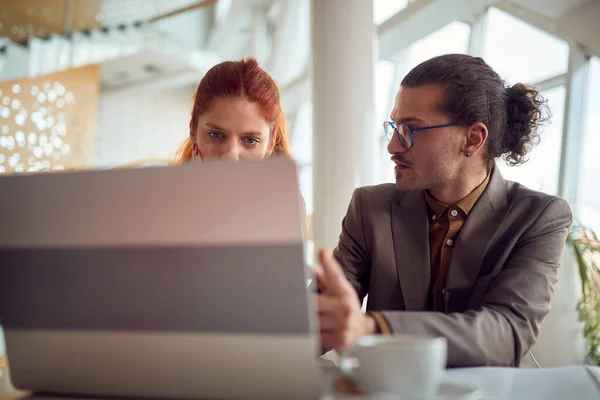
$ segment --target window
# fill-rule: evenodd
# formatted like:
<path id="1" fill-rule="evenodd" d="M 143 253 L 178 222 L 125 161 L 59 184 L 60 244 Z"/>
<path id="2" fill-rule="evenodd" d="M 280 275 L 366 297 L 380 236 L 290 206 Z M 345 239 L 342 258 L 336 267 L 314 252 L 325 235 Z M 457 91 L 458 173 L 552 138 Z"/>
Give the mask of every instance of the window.
<path id="1" fill-rule="evenodd" d="M 544 31 L 495 8 L 490 8 L 486 16 L 486 25 L 483 49 L 483 56 L 487 63 L 499 73 L 501 77 L 514 84 L 518 82 L 535 83 L 565 73 L 568 65 L 568 44 Z"/>
<path id="2" fill-rule="evenodd" d="M 313 154 L 312 147 L 312 102 L 307 102 L 298 110 L 290 139 L 290 148 L 292 156 L 299 166 L 299 183 L 301 194 L 305 202 L 307 219 L 311 221 L 313 210 L 313 190 L 312 167 Z M 309 265 L 314 263 L 314 255 L 313 242 L 310 240 L 312 223 L 308 222 L 308 231 L 309 240 L 305 241 L 305 253 L 306 261 Z"/>
<path id="3" fill-rule="evenodd" d="M 382 126 L 383 120 L 387 120 L 392 109 L 395 96 L 399 86 L 399 82 L 409 71 L 420 63 L 430 58 L 440 55 L 454 53 L 466 53 L 468 50 L 470 30 L 470 26 L 466 23 L 455 21 L 419 40 L 403 51 L 397 62 L 393 64 L 388 61 L 380 61 L 377 66 L 376 73 L 376 96 L 377 118 L 384 118 L 377 122 L 377 131 L 380 139 L 381 157 L 379 176 L 381 181 L 388 182 L 394 182 L 394 175 L 393 166 L 387 152 L 387 141 Z"/>
<path id="4" fill-rule="evenodd" d="M 578 202 L 580 207 L 579 212 L 580 219 L 583 224 L 592 228 L 595 232 L 600 233 L 600 162 L 597 155 L 598 150 L 600 147 L 600 137 L 597 133 L 600 122 L 600 91 L 596 90 L 600 87 L 600 58 L 596 57 L 591 59 L 590 63 L 589 88 L 594 88 L 590 91 L 585 112 L 584 133 L 581 162 L 579 168 L 579 177 L 580 175 Z"/>
<path id="5" fill-rule="evenodd" d="M 393 100 L 397 89 L 394 85 L 395 66 L 393 62 L 388 60 L 381 60 L 376 64 L 375 71 L 375 108 L 377 119 L 387 120 L 391 111 L 391 107 L 393 104 Z M 379 120 L 377 125 L 381 125 Z"/>
<path id="6" fill-rule="evenodd" d="M 470 26 L 464 22 L 454 21 L 427 36 L 410 46 L 407 56 L 409 61 L 406 73 L 411 69 L 420 63 L 433 57 L 445 54 L 460 53 L 467 53 L 469 44 L 470 32 Z"/>
<path id="7" fill-rule="evenodd" d="M 380 177 L 384 176 L 384 181 L 393 181 L 393 170 L 392 165 L 387 154 L 386 147 L 388 142 L 383 131 L 383 121 L 388 120 L 391 111 L 393 107 L 394 100 L 397 90 L 395 79 L 396 67 L 393 61 L 382 60 L 377 63 L 375 73 L 375 95 L 376 117 L 374 132 L 375 132 L 374 139 L 379 138 L 379 145 L 382 156 L 379 165 Z"/>
<path id="8" fill-rule="evenodd" d="M 550 121 L 540 132 L 541 140 L 539 144 L 534 147 L 527 162 L 518 166 L 508 166 L 504 160 L 498 160 L 497 163 L 504 178 L 510 180 L 518 182 L 531 189 L 557 195 L 562 142 L 562 138 L 566 90 L 564 84 L 555 88 L 547 90 L 541 93 L 543 97 L 547 99 L 552 116 Z"/>
<path id="9" fill-rule="evenodd" d="M 311 214 L 313 209 L 312 194 L 312 162 L 313 158 L 312 123 L 312 103 L 310 101 L 301 106 L 297 114 L 290 140 L 290 148 L 292 156 L 299 166 L 299 180 L 300 188 L 306 204 L 306 210 L 307 214 Z"/>
<path id="10" fill-rule="evenodd" d="M 510 85 L 520 82 L 534 84 L 559 76 L 567 72 L 569 52 L 568 43 L 532 25 L 507 13 L 492 7 L 486 14 L 483 42 L 483 56 L 486 62 Z M 545 90 L 542 94 L 547 100 L 552 116 L 550 122 L 540 131 L 541 141 L 532 151 L 526 164 L 514 167 L 508 166 L 504 160 L 497 160 L 498 167 L 506 179 L 518 182 L 532 189 L 552 194 L 557 194 L 559 174 L 566 90 L 563 84 Z"/>
<path id="11" fill-rule="evenodd" d="M 281 2 L 282 9 L 275 19 L 281 23 L 269 22 L 269 24 L 273 24 L 273 30 L 270 34 L 272 43 L 271 44 L 269 62 L 264 64 L 273 68 L 272 73 L 279 85 L 283 87 L 304 74 L 310 63 L 311 46 L 310 41 L 311 34 L 310 29 L 311 25 L 310 20 L 310 1 L 299 1 L 295 2 Z"/>

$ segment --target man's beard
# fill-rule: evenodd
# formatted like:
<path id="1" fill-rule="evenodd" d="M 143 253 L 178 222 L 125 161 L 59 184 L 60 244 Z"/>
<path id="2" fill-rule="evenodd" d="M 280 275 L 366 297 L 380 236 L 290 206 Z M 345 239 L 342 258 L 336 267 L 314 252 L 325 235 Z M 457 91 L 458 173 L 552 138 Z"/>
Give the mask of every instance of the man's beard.
<path id="1" fill-rule="evenodd" d="M 404 157 L 401 153 L 396 153 L 392 155 L 391 160 L 393 161 L 397 161 L 403 164 L 403 165 L 410 166 L 410 164 Z M 400 178 L 401 180 L 402 172 L 404 171 L 398 171 L 394 170 L 395 179 L 397 182 Z"/>

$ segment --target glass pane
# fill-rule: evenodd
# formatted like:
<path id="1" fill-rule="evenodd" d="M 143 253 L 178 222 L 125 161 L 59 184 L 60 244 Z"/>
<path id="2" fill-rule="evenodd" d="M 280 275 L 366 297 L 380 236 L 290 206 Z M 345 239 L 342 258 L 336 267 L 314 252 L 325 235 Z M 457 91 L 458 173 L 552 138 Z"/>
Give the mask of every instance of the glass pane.
<path id="1" fill-rule="evenodd" d="M 561 152 L 564 115 L 564 110 L 566 91 L 565 87 L 562 85 L 555 88 L 542 92 L 542 94 L 548 101 L 548 105 L 551 111 L 552 115 L 551 121 L 543 129 L 541 133 L 541 143 L 532 149 L 529 160 L 525 164 L 518 166 L 509 166 L 502 160 L 498 160 L 497 163 L 504 178 L 510 180 L 521 183 L 531 189 L 544 192 L 551 194 L 557 194 Z"/>
<path id="2" fill-rule="evenodd" d="M 190 115 L 194 93 L 194 87 L 184 87 L 180 88 L 171 88 L 148 93 L 134 93 L 118 96 L 103 93 L 100 97 L 99 118 L 95 139 L 93 167 L 108 168 L 123 166 L 141 166 L 153 164 L 165 163 L 174 153 L 176 149 L 189 135 L 189 127 Z"/>
<path id="3" fill-rule="evenodd" d="M 405 8 L 408 4 L 408 0 L 373 0 L 374 8 L 374 23 L 378 25 L 385 21 L 399 11 Z"/>
<path id="4" fill-rule="evenodd" d="M 306 205 L 306 214 L 308 215 L 312 214 L 313 210 L 313 201 L 312 168 L 312 164 L 308 164 L 310 165 L 303 166 L 299 168 L 299 184 L 302 195 Z"/>
<path id="5" fill-rule="evenodd" d="M 589 88 L 596 88 L 589 91 L 589 96 L 585 113 L 584 140 L 582 150 L 582 160 L 579 169 L 580 178 L 578 202 L 580 206 L 580 218 L 582 223 L 592 228 L 598 233 L 600 233 L 600 165 L 597 154 L 600 147 L 600 136 L 597 132 L 600 125 L 600 91 L 596 90 L 600 87 L 600 58 L 596 57 L 590 61 L 590 77 Z"/>
<path id="6" fill-rule="evenodd" d="M 315 264 L 315 260 L 314 253 L 315 255 L 314 248 L 314 242 L 310 240 L 306 240 L 304 243 L 305 247 L 304 246 L 305 252 L 305 259 L 307 264 L 309 265 L 313 265 Z"/>
<path id="7" fill-rule="evenodd" d="M 389 142 L 384 134 L 380 138 L 380 144 L 382 151 L 380 162 L 380 178 L 382 182 L 395 182 L 394 165 L 390 158 L 390 155 L 387 151 L 387 146 Z"/>
<path id="8" fill-rule="evenodd" d="M 306 206 L 307 226 L 308 232 L 306 232 L 307 241 L 305 239 L 305 252 L 306 262 L 310 265 L 314 264 L 314 244 L 312 241 L 312 224 L 313 202 L 313 188 L 312 165 L 310 164 L 299 168 L 299 182 L 300 190 Z"/>
<path id="9" fill-rule="evenodd" d="M 463 22 L 455 21 L 427 36 L 410 46 L 408 54 L 408 66 L 406 73 L 411 69 L 420 63 L 433 57 L 445 54 L 458 53 L 468 53 L 469 39 L 471 30 L 470 26 Z"/>
<path id="10" fill-rule="evenodd" d="M 292 4 L 285 24 L 274 25 L 275 31 L 271 33 L 274 36 L 288 37 L 290 39 L 286 41 L 287 48 L 285 52 L 278 57 L 272 51 L 281 51 L 276 48 L 271 50 L 271 59 L 269 63 L 264 63 L 265 67 L 273 67 L 273 70 L 267 71 L 272 74 L 281 88 L 285 86 L 302 75 L 306 70 L 310 63 L 311 46 L 310 43 L 310 1 L 300 1 Z"/>
<path id="11" fill-rule="evenodd" d="M 290 138 L 290 149 L 292 156 L 297 163 L 301 165 L 312 163 L 313 153 L 312 128 L 312 102 L 308 101 L 298 110 L 293 128 L 289 130 Z"/>
<path id="12" fill-rule="evenodd" d="M 375 77 L 375 100 L 377 121 L 377 125 L 381 131 L 381 126 L 384 121 L 389 119 L 390 112 L 393 105 L 393 100 L 395 96 L 394 79 L 395 66 L 393 62 L 388 60 L 381 60 L 376 64 Z"/>
<path id="13" fill-rule="evenodd" d="M 496 8 L 490 8 L 487 15 L 486 30 L 484 45 L 484 58 L 504 79 L 513 84 L 517 82 L 534 83 L 565 73 L 568 65 L 568 44 L 544 31 Z"/>

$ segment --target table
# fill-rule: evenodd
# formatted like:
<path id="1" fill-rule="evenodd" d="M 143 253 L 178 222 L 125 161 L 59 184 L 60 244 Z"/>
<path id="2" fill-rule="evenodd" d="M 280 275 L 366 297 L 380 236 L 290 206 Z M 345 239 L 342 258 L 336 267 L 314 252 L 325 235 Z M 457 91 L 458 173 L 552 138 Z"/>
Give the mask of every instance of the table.
<path id="1" fill-rule="evenodd" d="M 600 368 L 580 365 L 565 367 L 538 369 L 494 368 L 490 367 L 448 370 L 446 376 L 447 381 L 481 388 L 483 392 L 483 399 L 512 399 L 516 400 L 523 399 L 544 399 L 553 400 L 572 399 L 585 400 L 600 399 Z"/>
<path id="2" fill-rule="evenodd" d="M 563 400 L 567 399 L 588 400 L 600 400 L 600 368 L 579 365 L 566 367 L 537 369 L 496 368 L 491 367 L 456 369 L 447 370 L 445 380 L 447 382 L 467 385 L 481 388 L 483 393 L 482 399 L 499 400 L 534 400 L 538 399 L 549 400 Z M 60 400 L 60 397 L 34 397 L 22 392 L 11 391 L 7 379 L 6 370 L 0 370 L 0 399 L 7 400 L 27 399 L 46 400 Z M 331 365 L 323 367 L 323 385 L 337 374 L 337 367 Z M 78 400 L 73 398 L 69 400 Z"/>

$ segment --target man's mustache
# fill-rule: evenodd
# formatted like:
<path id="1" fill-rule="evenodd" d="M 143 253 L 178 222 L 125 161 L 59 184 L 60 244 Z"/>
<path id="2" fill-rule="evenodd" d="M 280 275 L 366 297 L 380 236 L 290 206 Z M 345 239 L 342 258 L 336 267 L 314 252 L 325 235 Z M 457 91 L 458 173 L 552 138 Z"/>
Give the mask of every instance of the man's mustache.
<path id="1" fill-rule="evenodd" d="M 391 160 L 398 163 L 406 166 L 410 166 L 410 164 L 404 157 L 401 153 L 396 153 L 391 156 Z"/>

